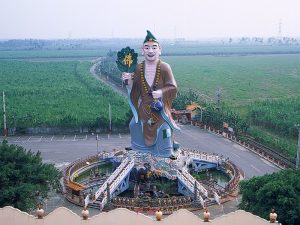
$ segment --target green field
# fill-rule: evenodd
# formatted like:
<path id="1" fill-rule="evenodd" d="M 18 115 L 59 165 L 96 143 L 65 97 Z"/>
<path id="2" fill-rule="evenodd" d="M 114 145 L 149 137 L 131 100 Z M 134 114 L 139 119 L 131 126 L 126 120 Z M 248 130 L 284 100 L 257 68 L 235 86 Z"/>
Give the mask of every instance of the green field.
<path id="1" fill-rule="evenodd" d="M 162 45 L 162 54 L 167 56 L 172 55 L 222 55 L 220 56 L 229 55 L 233 55 L 231 54 L 238 55 L 259 54 L 274 54 L 287 53 L 291 54 L 295 53 L 300 54 L 300 46 L 296 45 L 290 46 L 279 45 L 275 46 L 269 45 L 230 45 L 226 44 L 222 45 L 221 44 L 211 45 L 213 44 L 207 45 L 201 45 L 197 44 L 189 45 L 185 44 L 179 45 Z"/>
<path id="2" fill-rule="evenodd" d="M 29 127 L 97 127 L 108 128 L 108 104 L 111 103 L 113 115 L 113 126 L 118 127 L 127 126 L 126 114 L 130 110 L 124 98 L 119 96 L 108 87 L 97 81 L 92 77 L 89 71 L 91 64 L 90 62 L 39 62 L 17 61 L 2 61 L 0 63 L 0 77 L 1 83 L 0 87 L 1 91 L 5 91 L 6 97 L 7 127 L 13 127 L 15 126 L 20 128 Z M 1 119 L 1 128 L 4 121 Z"/>
<path id="3" fill-rule="evenodd" d="M 205 98 L 214 103 L 216 99 L 215 95 L 218 88 L 221 88 L 222 92 L 221 101 L 227 105 L 226 110 L 230 109 L 238 114 L 252 125 L 249 134 L 256 138 L 261 142 L 293 157 L 296 153 L 298 132 L 297 128 L 295 124 L 300 124 L 300 55 L 250 55 L 246 56 L 228 56 L 224 57 L 206 56 L 177 56 L 163 57 L 171 65 L 179 87 L 179 91 L 184 91 L 191 89 L 210 98 Z"/>
<path id="4" fill-rule="evenodd" d="M 300 54 L 277 54 L 284 52 L 298 52 L 300 47 L 270 46 L 187 46 L 166 46 L 165 53 L 162 59 L 171 65 L 181 93 L 191 90 L 203 95 L 211 104 L 216 101 L 215 93 L 218 88 L 222 89 L 221 102 L 227 106 L 223 110 L 232 110 L 251 124 L 250 134 L 267 144 L 275 148 L 293 155 L 296 150 L 297 130 L 293 124 L 300 122 Z M 108 47 L 100 49 L 84 50 L 58 50 L 0 51 L 0 90 L 6 92 L 7 98 L 7 107 L 8 127 L 91 127 L 108 126 L 108 103 L 112 104 L 113 118 L 113 127 L 127 127 L 129 116 L 129 108 L 125 98 L 117 96 L 107 87 L 92 77 L 89 71 L 91 64 L 88 60 L 102 55 L 106 55 Z M 121 75 L 117 71 L 115 76 L 118 80 Z M 182 56 L 165 56 L 169 54 Z M 190 54 L 190 56 L 185 56 L 181 54 Z M 4 121 L 0 120 L 0 127 Z M 115 46 L 111 46 L 114 51 Z"/>
<path id="5" fill-rule="evenodd" d="M 109 49 L 110 48 L 98 48 L 100 49 L 82 50 L 29 50 L 7 51 L 0 51 L 0 59 L 28 59 L 39 58 L 43 59 L 54 58 L 84 58 L 91 57 L 95 58 L 106 55 L 106 54 Z"/>
<path id="6" fill-rule="evenodd" d="M 217 88 L 222 88 L 222 100 L 226 101 L 235 106 L 246 106 L 251 102 L 257 100 L 281 98 L 283 97 L 300 96 L 300 55 L 255 55 L 253 56 L 229 56 L 225 57 L 205 56 L 176 56 L 164 57 L 163 59 L 171 65 L 180 90 L 185 90 L 191 88 L 209 96 L 214 99 Z"/>
<path id="7" fill-rule="evenodd" d="M 242 56 L 252 54 L 252 55 L 279 54 L 300 54 L 300 46 L 295 45 L 293 46 L 283 46 L 261 45 L 254 46 L 240 45 L 210 45 L 188 44 L 177 44 L 163 43 L 162 50 L 162 54 L 165 56 L 170 56 L 179 55 L 177 56 L 190 55 L 194 56 L 199 55 L 217 55 L 215 56 L 233 55 Z M 40 58 L 44 59 L 55 58 L 92 58 L 92 57 L 96 58 L 101 56 L 105 56 L 109 50 L 118 51 L 122 48 L 129 45 L 140 55 L 141 51 L 141 45 L 129 43 L 120 40 L 120 41 L 113 44 L 104 44 L 97 46 L 81 49 L 66 49 L 64 48 L 60 49 L 56 48 L 46 49 L 20 50 L 0 50 L 0 59 L 29 59 Z"/>

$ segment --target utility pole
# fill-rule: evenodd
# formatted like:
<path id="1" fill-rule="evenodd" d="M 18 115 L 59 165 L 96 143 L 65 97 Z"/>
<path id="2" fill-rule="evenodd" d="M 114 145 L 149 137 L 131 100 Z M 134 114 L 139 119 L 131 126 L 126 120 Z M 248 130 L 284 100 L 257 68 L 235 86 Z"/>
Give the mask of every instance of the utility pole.
<path id="1" fill-rule="evenodd" d="M 207 109 L 206 108 L 206 107 L 199 106 L 200 112 L 200 122 L 203 123 L 203 110 Z"/>
<path id="2" fill-rule="evenodd" d="M 16 123 L 16 114 L 14 111 L 13 118 L 14 122 L 13 135 L 15 135 L 16 131 L 17 124 Z"/>
<path id="3" fill-rule="evenodd" d="M 204 108 L 200 107 L 201 112 L 200 117 L 200 122 L 203 123 L 203 109 Z"/>
<path id="4" fill-rule="evenodd" d="M 280 18 L 278 26 L 278 37 L 281 41 L 282 37 L 282 21 Z"/>
<path id="5" fill-rule="evenodd" d="M 7 129 L 6 120 L 6 116 L 5 101 L 5 94 L 3 90 L 3 122 L 4 126 L 3 131 L 4 137 L 7 137 Z"/>
<path id="6" fill-rule="evenodd" d="M 112 129 L 111 116 L 111 106 L 109 103 L 109 131 L 113 130 Z"/>
<path id="7" fill-rule="evenodd" d="M 300 149 L 300 124 L 297 125 L 298 131 L 298 147 L 297 151 L 296 164 L 296 169 L 299 169 L 299 163 Z"/>
<path id="8" fill-rule="evenodd" d="M 97 156 L 99 153 L 99 138 L 98 133 L 96 137 L 97 143 Z"/>
<path id="9" fill-rule="evenodd" d="M 217 109 L 220 110 L 221 106 L 220 107 L 221 99 L 222 92 L 221 88 L 218 88 L 216 92 Z"/>

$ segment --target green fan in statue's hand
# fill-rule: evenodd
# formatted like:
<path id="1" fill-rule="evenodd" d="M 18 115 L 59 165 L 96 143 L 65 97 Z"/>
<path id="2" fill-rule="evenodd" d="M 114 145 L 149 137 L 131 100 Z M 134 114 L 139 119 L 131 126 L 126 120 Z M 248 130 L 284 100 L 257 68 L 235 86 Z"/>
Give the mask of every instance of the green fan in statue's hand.
<path id="1" fill-rule="evenodd" d="M 129 48 L 131 47 L 127 47 L 125 48 L 124 48 L 120 51 L 117 54 L 117 59 L 116 63 L 118 68 L 121 72 L 132 73 L 135 71 L 137 64 L 137 60 L 138 54 L 134 52 L 134 49 Z"/>

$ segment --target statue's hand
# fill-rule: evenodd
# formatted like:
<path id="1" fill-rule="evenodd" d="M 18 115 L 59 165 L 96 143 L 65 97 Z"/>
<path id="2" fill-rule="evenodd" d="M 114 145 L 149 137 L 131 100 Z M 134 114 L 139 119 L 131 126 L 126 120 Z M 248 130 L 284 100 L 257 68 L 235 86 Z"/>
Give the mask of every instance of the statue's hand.
<path id="1" fill-rule="evenodd" d="M 131 86 L 132 85 L 132 81 L 133 73 L 129 73 L 123 72 L 122 75 L 122 81 L 126 81 L 127 79 L 127 85 Z"/>
<path id="2" fill-rule="evenodd" d="M 157 99 L 162 97 L 162 91 L 160 88 L 159 90 L 153 91 L 152 90 L 152 94 L 153 98 Z"/>

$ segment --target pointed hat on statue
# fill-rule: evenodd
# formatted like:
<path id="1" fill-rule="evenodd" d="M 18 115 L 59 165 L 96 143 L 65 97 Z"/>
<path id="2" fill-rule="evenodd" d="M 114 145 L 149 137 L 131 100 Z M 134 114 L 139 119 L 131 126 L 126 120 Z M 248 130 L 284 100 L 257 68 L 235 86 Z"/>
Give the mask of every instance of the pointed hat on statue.
<path id="1" fill-rule="evenodd" d="M 155 42 L 159 43 L 152 33 L 148 30 L 147 29 L 147 34 L 145 38 L 144 43 L 148 42 L 152 42 L 150 41 Z"/>

